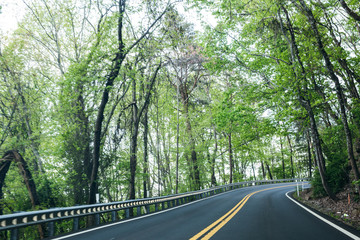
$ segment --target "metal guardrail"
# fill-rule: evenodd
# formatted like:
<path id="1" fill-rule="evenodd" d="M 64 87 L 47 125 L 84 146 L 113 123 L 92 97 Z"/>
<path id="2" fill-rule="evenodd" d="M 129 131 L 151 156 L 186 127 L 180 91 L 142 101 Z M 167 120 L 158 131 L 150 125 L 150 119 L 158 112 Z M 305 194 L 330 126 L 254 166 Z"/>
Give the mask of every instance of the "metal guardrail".
<path id="1" fill-rule="evenodd" d="M 155 206 L 151 209 L 155 212 L 159 211 L 200 199 L 231 190 L 246 186 L 260 185 L 267 184 L 310 180 L 307 178 L 298 178 L 296 179 L 286 179 L 242 182 L 219 186 L 207 189 L 165 196 L 116 202 L 85 205 L 70 207 L 55 208 L 44 210 L 17 213 L 0 216 L 0 232 L 5 231 L 10 231 L 10 239 L 18 240 L 18 229 L 34 225 L 45 224 L 47 225 L 47 237 L 53 237 L 55 233 L 55 223 L 64 220 L 72 220 L 72 231 L 76 231 L 79 230 L 79 219 L 83 217 L 95 215 L 95 225 L 100 225 L 100 215 L 106 213 L 111 213 L 111 220 L 108 222 L 114 222 L 119 220 L 118 215 L 119 211 L 125 211 L 124 216 L 126 218 L 130 218 L 130 209 L 136 209 L 136 216 L 138 216 L 151 213 L 150 206 Z M 145 207 L 145 211 L 140 209 Z"/>

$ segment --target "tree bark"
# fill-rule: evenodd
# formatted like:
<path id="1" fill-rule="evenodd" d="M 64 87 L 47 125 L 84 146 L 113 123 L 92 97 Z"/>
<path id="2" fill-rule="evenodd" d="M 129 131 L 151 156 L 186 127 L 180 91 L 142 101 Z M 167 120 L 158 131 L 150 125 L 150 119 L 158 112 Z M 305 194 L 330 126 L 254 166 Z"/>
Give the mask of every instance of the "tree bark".
<path id="1" fill-rule="evenodd" d="M 281 157 L 282 165 L 283 179 L 286 179 L 285 165 L 284 154 L 283 149 L 283 145 L 281 135 L 280 138 L 280 143 L 281 155 L 282 159 Z"/>
<path id="2" fill-rule="evenodd" d="M 217 154 L 218 146 L 217 139 L 217 135 L 216 130 L 214 125 L 213 127 L 215 146 L 214 151 L 211 161 L 212 161 L 211 164 L 211 182 L 212 186 L 216 186 L 217 184 L 215 174 L 216 155 Z"/>
<path id="3" fill-rule="evenodd" d="M 310 134 L 308 129 L 306 132 L 307 145 L 308 159 L 309 176 L 309 178 L 312 178 L 312 165 L 311 148 L 311 139 Z"/>
<path id="4" fill-rule="evenodd" d="M 139 109 L 136 95 L 137 93 L 136 81 L 135 77 L 133 78 L 132 85 L 132 113 L 131 131 L 130 150 L 130 178 L 129 185 L 130 183 L 129 196 L 130 199 L 135 199 L 135 186 L 136 186 L 135 182 L 137 163 L 137 139 L 139 130 L 139 126 L 140 120 L 144 111 L 149 107 L 150 101 L 151 92 L 153 88 L 158 72 L 161 67 L 161 62 L 156 69 L 151 79 L 146 92 L 142 106 Z"/>
<path id="5" fill-rule="evenodd" d="M 11 151 L 7 151 L 0 160 L 0 199 L 4 198 L 2 190 L 4 183 L 5 178 L 11 164 L 11 160 L 18 164 L 17 165 L 24 180 L 26 187 L 28 191 L 33 211 L 37 209 L 40 205 L 40 201 L 37 193 L 36 186 L 31 173 L 26 162 L 18 151 L 13 150 Z M 42 225 L 39 225 L 38 229 L 39 231 L 40 237 L 42 240 L 45 236 L 45 231 Z M 4 213 L 3 212 L 3 208 L 0 203 L 0 214 Z"/>
<path id="6" fill-rule="evenodd" d="M 348 14 L 350 16 L 355 20 L 359 22 L 360 22 L 360 15 L 359 15 L 349 8 L 345 1 L 346 0 L 339 0 L 339 1 L 341 5 L 345 10 Z"/>
<path id="7" fill-rule="evenodd" d="M 291 139 L 290 139 L 289 135 L 286 136 L 287 138 L 290 150 L 290 159 L 291 173 L 291 177 L 294 178 L 295 178 L 294 172 L 293 155 L 293 148 L 291 143 Z"/>
<path id="8" fill-rule="evenodd" d="M 94 145 L 93 158 L 92 170 L 91 174 L 90 183 L 89 198 L 88 203 L 93 205 L 96 201 L 96 194 L 98 186 L 97 184 L 100 154 L 101 144 L 101 140 L 102 126 L 104 119 L 104 115 L 105 109 L 109 99 L 109 94 L 113 86 L 115 80 L 119 74 L 122 63 L 124 60 L 126 55 L 125 50 L 125 45 L 124 45 L 122 32 L 123 26 L 123 22 L 125 10 L 125 6 L 126 0 L 119 0 L 118 36 L 118 50 L 112 64 L 112 67 L 106 81 L 105 88 L 103 92 L 101 102 L 98 110 L 97 117 L 95 122 L 94 137 L 93 141 Z"/>
<path id="9" fill-rule="evenodd" d="M 191 172 L 190 174 L 191 178 L 190 178 L 194 185 L 194 190 L 199 190 L 200 188 L 200 174 L 198 166 L 196 150 L 195 149 L 196 146 L 194 137 L 193 136 L 189 113 L 189 98 L 186 87 L 182 83 L 180 86 L 180 93 L 181 93 L 184 110 L 184 112 L 186 120 L 186 129 L 189 136 L 190 145 L 191 149 Z"/>
<path id="10" fill-rule="evenodd" d="M 269 166 L 267 162 L 265 162 L 266 167 L 269 175 L 270 180 L 273 180 L 273 177 Z"/>
<path id="11" fill-rule="evenodd" d="M 231 133 L 229 133 L 228 136 L 228 143 L 229 151 L 228 149 L 229 153 L 229 161 L 230 171 L 230 175 L 229 179 L 230 177 L 229 183 L 231 184 L 233 181 L 233 170 L 234 166 L 233 157 L 232 148 Z"/>
<path id="12" fill-rule="evenodd" d="M 143 155 L 144 159 L 143 180 L 143 187 L 144 191 L 143 195 L 145 199 L 146 198 L 149 197 L 147 191 L 148 193 L 148 189 L 147 187 L 148 183 L 147 183 L 149 178 L 148 175 L 149 175 L 148 171 L 149 167 L 148 158 L 148 128 L 149 130 L 148 121 L 148 107 L 145 109 L 143 121 L 144 130 L 143 137 L 144 151 Z"/>
<path id="13" fill-rule="evenodd" d="M 262 160 L 261 161 L 261 166 L 262 174 L 264 181 L 266 178 L 266 174 L 264 164 Z"/>

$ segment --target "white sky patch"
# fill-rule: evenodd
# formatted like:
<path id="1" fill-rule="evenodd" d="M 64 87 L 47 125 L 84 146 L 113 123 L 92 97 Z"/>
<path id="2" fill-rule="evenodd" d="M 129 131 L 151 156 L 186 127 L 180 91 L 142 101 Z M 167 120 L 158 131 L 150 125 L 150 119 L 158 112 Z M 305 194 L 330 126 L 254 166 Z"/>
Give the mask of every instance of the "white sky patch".
<path id="1" fill-rule="evenodd" d="M 0 17 L 0 32 L 3 34 L 7 34 L 13 32 L 18 26 L 18 22 L 23 18 L 25 11 L 25 6 L 22 0 L 0 0 L 0 4 L 2 7 Z"/>
<path id="2" fill-rule="evenodd" d="M 0 15 L 0 33 L 4 34 L 8 34 L 14 31 L 18 26 L 18 24 L 22 19 L 25 13 L 26 7 L 22 0 L 0 0 L 0 5 L 2 7 Z M 207 24 L 213 27 L 216 26 L 217 22 L 215 16 L 212 15 L 208 9 L 202 9 L 201 11 L 187 8 L 186 4 L 179 3 L 177 9 L 179 10 L 180 14 L 184 15 L 186 19 L 190 22 L 194 24 L 195 30 L 202 32 L 203 30 L 202 22 L 203 23 Z"/>

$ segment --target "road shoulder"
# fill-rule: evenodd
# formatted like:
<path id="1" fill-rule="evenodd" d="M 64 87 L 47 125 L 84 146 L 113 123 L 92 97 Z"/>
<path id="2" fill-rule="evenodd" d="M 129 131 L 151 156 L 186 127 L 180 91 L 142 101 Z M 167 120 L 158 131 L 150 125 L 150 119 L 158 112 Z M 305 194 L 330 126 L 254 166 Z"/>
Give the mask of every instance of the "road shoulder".
<path id="1" fill-rule="evenodd" d="M 350 237 L 354 239 L 358 239 L 360 240 L 360 231 L 357 230 L 351 226 L 348 225 L 324 213 L 319 211 L 311 206 L 310 206 L 305 203 L 301 202 L 293 196 L 295 192 L 296 191 L 291 191 L 286 193 L 286 196 L 296 204 L 300 207 L 307 211 L 311 214 L 323 221 L 342 232 Z"/>

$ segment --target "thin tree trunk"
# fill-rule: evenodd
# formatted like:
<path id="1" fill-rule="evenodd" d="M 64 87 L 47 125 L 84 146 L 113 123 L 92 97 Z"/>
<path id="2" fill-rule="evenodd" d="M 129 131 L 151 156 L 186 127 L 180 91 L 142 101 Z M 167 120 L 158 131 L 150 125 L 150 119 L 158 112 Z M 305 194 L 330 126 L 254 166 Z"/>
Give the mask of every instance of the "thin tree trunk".
<path id="1" fill-rule="evenodd" d="M 190 121 L 189 111 L 189 107 L 188 96 L 186 92 L 186 89 L 182 89 L 185 87 L 183 85 L 181 89 L 181 93 L 184 107 L 184 111 L 186 120 L 186 129 L 189 136 L 191 151 L 191 171 L 190 175 L 191 177 L 191 181 L 193 181 L 194 189 L 195 190 L 199 190 L 200 188 L 200 174 L 197 161 L 197 156 L 195 148 L 195 139 L 193 138 L 192 127 Z"/>
<path id="2" fill-rule="evenodd" d="M 132 114 L 131 129 L 130 150 L 130 178 L 129 182 L 130 186 L 129 193 L 129 199 L 135 199 L 135 177 L 137 161 L 137 156 L 136 158 L 137 150 L 137 139 L 139 128 L 139 124 L 138 111 L 136 93 L 136 81 L 135 77 L 132 81 Z"/>
<path id="3" fill-rule="evenodd" d="M 118 50 L 113 61 L 113 65 L 109 75 L 108 75 L 102 97 L 100 105 L 98 109 L 97 117 L 95 123 L 94 136 L 93 143 L 94 145 L 92 171 L 91 174 L 90 183 L 89 198 L 88 203 L 93 205 L 96 201 L 96 194 L 98 187 L 98 174 L 100 155 L 101 144 L 102 126 L 104 119 L 104 115 L 105 109 L 109 99 L 109 94 L 113 86 L 114 82 L 118 75 L 123 61 L 124 61 L 126 54 L 124 50 L 125 46 L 122 38 L 123 38 L 122 32 L 124 15 L 125 9 L 125 4 L 126 0 L 119 0 L 119 7 L 118 30 Z"/>
<path id="4" fill-rule="evenodd" d="M 310 134 L 308 129 L 306 133 L 307 144 L 308 160 L 309 176 L 309 178 L 312 178 L 312 164 L 311 149 L 311 139 Z"/>
<path id="5" fill-rule="evenodd" d="M 280 135 L 280 141 L 281 157 L 282 165 L 283 179 L 286 179 L 285 166 L 284 154 L 283 149 L 282 137 Z"/>
<path id="6" fill-rule="evenodd" d="M 229 158 L 230 174 L 230 178 L 229 183 L 231 184 L 233 181 L 233 170 L 234 166 L 233 157 L 232 148 L 231 133 L 229 133 L 228 136 L 228 143 L 229 151 L 228 149 L 229 153 Z"/>
<path id="7" fill-rule="evenodd" d="M 355 20 L 359 22 L 360 22 L 360 15 L 359 15 L 349 8 L 345 1 L 346 0 L 339 0 L 339 1 L 341 5 L 345 10 L 348 14 L 350 16 Z"/>
<path id="8" fill-rule="evenodd" d="M 264 181 L 266 178 L 266 174 L 263 161 L 261 159 L 261 166 L 262 174 Z"/>
<path id="9" fill-rule="evenodd" d="M 290 150 L 290 156 L 291 172 L 291 177 L 293 178 L 295 177 L 294 173 L 293 158 L 293 150 L 290 137 L 289 136 L 289 135 L 286 136 L 287 138 Z"/>
<path id="10" fill-rule="evenodd" d="M 256 175 L 255 171 L 254 162 L 253 161 L 251 162 L 253 175 L 254 177 L 255 182 L 256 180 Z"/>
<path id="11" fill-rule="evenodd" d="M 269 175 L 270 180 L 273 180 L 273 177 L 269 166 L 267 162 L 265 162 L 266 167 Z"/>
<path id="12" fill-rule="evenodd" d="M 180 108 L 179 110 L 180 105 L 179 104 L 180 100 L 179 93 L 179 81 L 178 79 L 177 86 L 177 122 L 176 139 L 176 178 L 175 182 L 176 188 L 176 194 L 178 194 L 179 176 L 179 114 Z"/>
<path id="13" fill-rule="evenodd" d="M 217 139 L 217 135 L 216 130 L 214 125 L 213 124 L 214 137 L 215 145 L 214 152 L 212 157 L 211 168 L 211 182 L 212 186 L 216 186 L 217 184 L 215 174 L 216 155 L 217 154 L 218 146 Z"/>
<path id="14" fill-rule="evenodd" d="M 26 162 L 20 153 L 16 151 L 12 150 L 13 151 L 7 151 L 0 160 L 0 201 L 3 197 L 2 186 L 3 188 L 5 178 L 11 164 L 11 161 L 14 161 L 17 165 L 24 180 L 30 199 L 33 210 L 37 210 L 40 205 L 40 201 L 38 196 L 35 183 L 31 173 Z M 40 237 L 42 240 L 45 236 L 44 226 L 40 224 L 38 228 Z M 3 214 L 3 208 L 0 202 L 0 213 Z"/>
<path id="15" fill-rule="evenodd" d="M 143 193 L 144 198 L 145 198 L 149 197 L 147 192 L 148 192 L 147 184 L 148 178 L 148 170 L 149 166 L 148 161 L 148 108 L 145 109 L 145 110 L 143 122 L 144 130 L 143 137 L 144 151 L 143 156 L 144 160 L 143 179 L 143 183 L 144 195 Z"/>

